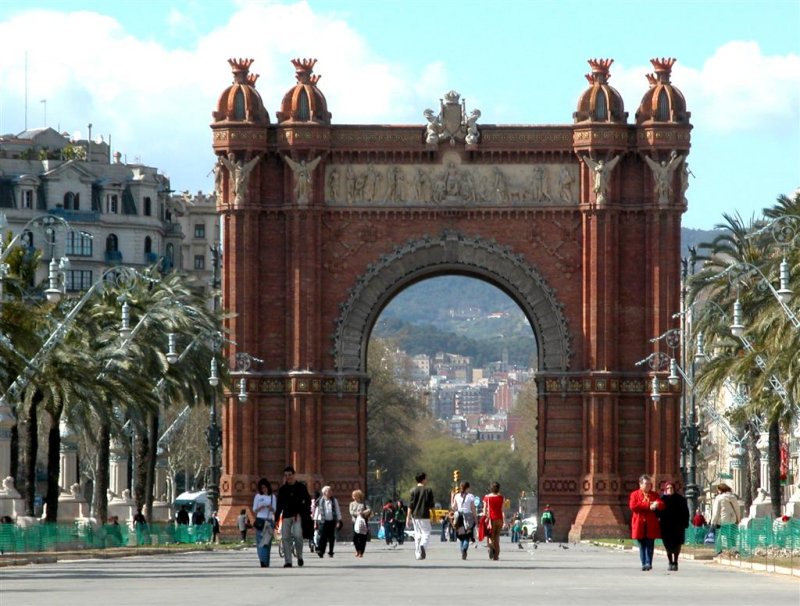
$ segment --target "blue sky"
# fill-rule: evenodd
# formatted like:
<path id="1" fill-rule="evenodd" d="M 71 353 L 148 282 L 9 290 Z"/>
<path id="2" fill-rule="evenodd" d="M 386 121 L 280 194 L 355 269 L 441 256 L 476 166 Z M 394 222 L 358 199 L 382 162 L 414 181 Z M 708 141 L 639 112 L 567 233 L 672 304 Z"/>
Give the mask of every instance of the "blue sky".
<path id="1" fill-rule="evenodd" d="M 19 1 L 0 0 L 0 133 L 18 133 L 25 128 L 25 57 L 27 49 L 27 127 L 47 125 L 85 137 L 89 123 L 129 160 L 154 165 L 170 176 L 174 190 L 210 191 L 212 158 L 208 125 L 218 95 L 231 81 L 228 57 L 252 57 L 260 91 L 271 117 L 294 80 L 291 57 L 314 57 L 334 123 L 424 124 L 423 109 L 436 108 L 443 92 L 455 88 L 466 100 L 468 110 L 480 108 L 484 124 L 570 124 L 576 101 L 585 86 L 588 58 L 613 57 L 611 84 L 621 92 L 632 123 L 654 57 L 677 57 L 672 80 L 685 94 L 694 127 L 689 165 L 696 178 L 691 181 L 685 227 L 708 228 L 722 221 L 722 212 L 738 212 L 747 218 L 800 185 L 800 1 L 792 0 L 761 2 L 531 1 L 311 1 L 304 2 L 186 1 Z"/>

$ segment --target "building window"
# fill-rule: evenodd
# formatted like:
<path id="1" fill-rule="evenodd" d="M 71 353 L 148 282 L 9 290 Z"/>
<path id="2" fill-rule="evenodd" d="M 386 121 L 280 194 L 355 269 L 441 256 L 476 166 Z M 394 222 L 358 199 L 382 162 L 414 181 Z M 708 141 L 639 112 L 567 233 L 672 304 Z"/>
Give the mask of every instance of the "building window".
<path id="1" fill-rule="evenodd" d="M 608 105 L 606 96 L 605 92 L 601 89 L 598 93 L 596 97 L 596 102 L 594 120 L 603 121 L 608 119 Z"/>
<path id="2" fill-rule="evenodd" d="M 106 213 L 113 214 L 118 214 L 118 194 L 108 194 L 106 197 Z"/>
<path id="3" fill-rule="evenodd" d="M 244 96 L 240 88 L 239 90 L 236 91 L 234 98 L 234 105 L 233 120 L 245 120 L 245 105 Z"/>
<path id="4" fill-rule="evenodd" d="M 303 121 L 310 119 L 310 111 L 309 100 L 306 92 L 304 89 L 300 91 L 298 102 L 297 119 Z"/>
<path id="5" fill-rule="evenodd" d="M 152 214 L 152 202 L 150 197 L 144 197 L 143 203 L 144 211 L 144 216 L 151 216 Z"/>
<path id="6" fill-rule="evenodd" d="M 65 277 L 65 286 L 67 291 L 86 291 L 91 287 L 93 283 L 91 270 L 67 270 Z"/>
<path id="7" fill-rule="evenodd" d="M 106 240 L 106 252 L 118 252 L 118 237 L 114 234 L 109 234 Z"/>
<path id="8" fill-rule="evenodd" d="M 670 119 L 669 112 L 670 107 L 669 98 L 667 93 L 663 88 L 659 93 L 656 112 L 656 120 L 661 121 L 667 121 Z"/>
<path id="9" fill-rule="evenodd" d="M 196 238 L 200 238 L 204 239 L 205 237 L 205 224 L 196 224 L 195 226 L 194 233 L 194 237 Z"/>
<path id="10" fill-rule="evenodd" d="M 33 204 L 34 192 L 31 190 L 24 190 L 22 193 L 22 208 L 27 209 L 33 209 Z"/>
<path id="11" fill-rule="evenodd" d="M 152 241 L 151 237 L 147 236 L 144 241 L 144 252 L 147 254 L 152 252 Z"/>
<path id="12" fill-rule="evenodd" d="M 194 258 L 194 269 L 197 270 L 201 270 L 205 269 L 205 256 L 203 255 L 195 255 Z"/>
<path id="13" fill-rule="evenodd" d="M 65 255 L 70 256 L 91 257 L 93 253 L 93 239 L 77 231 L 71 231 L 67 233 L 65 248 Z"/>

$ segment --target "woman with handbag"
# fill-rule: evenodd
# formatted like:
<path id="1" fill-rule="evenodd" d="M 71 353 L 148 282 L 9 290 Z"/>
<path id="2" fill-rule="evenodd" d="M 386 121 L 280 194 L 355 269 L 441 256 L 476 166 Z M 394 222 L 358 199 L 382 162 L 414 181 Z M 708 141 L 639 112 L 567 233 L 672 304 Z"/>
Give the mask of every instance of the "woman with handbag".
<path id="1" fill-rule="evenodd" d="M 467 559 L 470 542 L 473 542 L 473 530 L 477 517 L 474 497 L 470 492 L 470 483 L 465 481 L 460 484 L 460 491 L 453 494 L 452 509 L 454 513 L 454 525 L 459 542 L 463 561 Z"/>
<path id="2" fill-rule="evenodd" d="M 315 531 L 319 529 L 319 540 L 316 546 L 316 554 L 322 558 L 328 545 L 328 556 L 333 558 L 334 552 L 335 536 L 337 529 L 341 527 L 342 521 L 341 513 L 338 501 L 332 494 L 332 490 L 330 486 L 324 486 L 321 491 L 321 495 L 318 500 L 315 509 Z"/>
<path id="3" fill-rule="evenodd" d="M 254 525 L 256 536 L 256 544 L 258 557 L 262 568 L 269 567 L 272 541 L 275 522 L 274 514 L 276 506 L 276 498 L 272 491 L 270 483 L 266 478 L 261 478 L 257 486 L 258 491 L 254 498 L 252 509 L 256 517 Z"/>

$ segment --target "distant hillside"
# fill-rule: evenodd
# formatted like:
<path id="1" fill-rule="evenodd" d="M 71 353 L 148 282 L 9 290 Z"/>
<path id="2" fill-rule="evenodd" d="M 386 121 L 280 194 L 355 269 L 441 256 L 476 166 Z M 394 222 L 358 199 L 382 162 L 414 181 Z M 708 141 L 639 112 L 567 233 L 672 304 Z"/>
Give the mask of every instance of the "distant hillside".
<path id="1" fill-rule="evenodd" d="M 501 359 L 506 349 L 509 364 L 526 367 L 530 365 L 536 349 L 532 330 L 522 311 L 510 297 L 497 288 L 481 280 L 460 276 L 445 276 L 421 282 L 398 294 L 383 311 L 375 328 L 375 336 L 395 339 L 401 348 L 411 355 L 426 353 L 431 356 L 439 350 L 472 357 L 477 367 Z M 683 228 L 681 257 L 688 255 L 688 246 L 696 246 L 703 242 L 710 242 L 721 232 L 710 230 L 697 230 Z"/>
<path id="2" fill-rule="evenodd" d="M 709 243 L 713 241 L 715 237 L 722 233 L 720 230 L 702 230 L 686 228 L 682 228 L 681 233 L 681 255 L 682 257 L 687 255 L 690 246 L 697 246 L 702 243 Z"/>

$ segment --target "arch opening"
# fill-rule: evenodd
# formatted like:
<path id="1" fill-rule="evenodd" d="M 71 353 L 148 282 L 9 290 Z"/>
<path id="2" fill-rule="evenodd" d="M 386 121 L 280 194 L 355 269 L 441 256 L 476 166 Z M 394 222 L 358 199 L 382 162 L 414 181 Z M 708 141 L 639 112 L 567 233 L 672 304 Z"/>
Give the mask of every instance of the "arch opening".
<path id="1" fill-rule="evenodd" d="M 527 515 L 536 510 L 538 490 L 537 390 L 533 379 L 538 363 L 536 338 L 530 323 L 518 302 L 484 275 L 436 270 L 394 293 L 370 330 L 366 371 L 370 378 L 367 394 L 367 494 L 374 508 L 407 495 L 414 473 L 433 457 L 439 463 L 426 471 L 437 502 L 446 504 L 453 485 L 451 470 L 460 470 L 460 479 L 470 482 L 473 494 L 482 495 L 491 479 L 480 462 L 487 459 L 502 461 L 494 472 L 505 478 L 503 489 L 512 500 L 513 509 Z"/>

